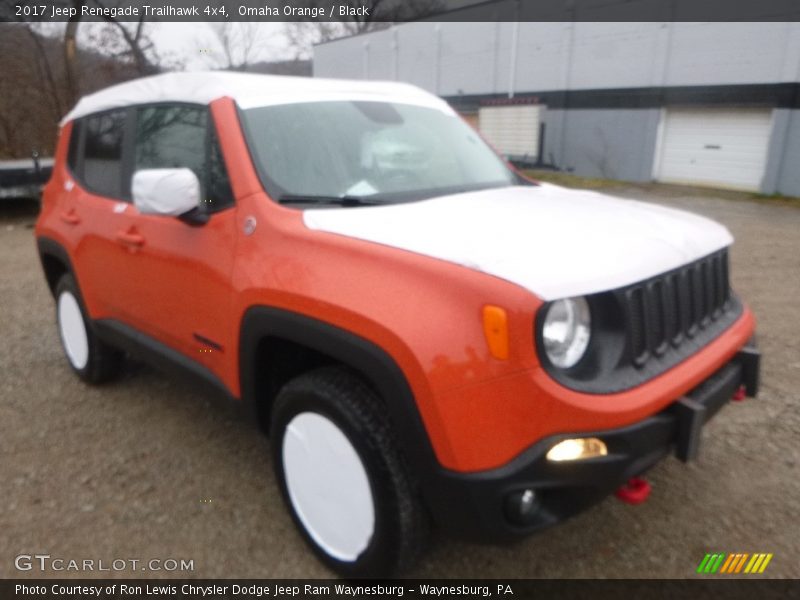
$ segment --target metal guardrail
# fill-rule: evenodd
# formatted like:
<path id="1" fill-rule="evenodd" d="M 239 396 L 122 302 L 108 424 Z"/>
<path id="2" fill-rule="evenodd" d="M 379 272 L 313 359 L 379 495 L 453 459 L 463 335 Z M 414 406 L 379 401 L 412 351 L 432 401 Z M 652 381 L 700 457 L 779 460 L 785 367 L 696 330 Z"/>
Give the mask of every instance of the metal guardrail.
<path id="1" fill-rule="evenodd" d="M 22 199 L 27 198 L 36 199 L 40 197 L 43 186 L 50 178 L 54 162 L 52 158 L 40 158 L 37 153 L 33 153 L 32 157 L 28 159 L 10 160 L 0 161 L 0 200 L 7 199 Z"/>

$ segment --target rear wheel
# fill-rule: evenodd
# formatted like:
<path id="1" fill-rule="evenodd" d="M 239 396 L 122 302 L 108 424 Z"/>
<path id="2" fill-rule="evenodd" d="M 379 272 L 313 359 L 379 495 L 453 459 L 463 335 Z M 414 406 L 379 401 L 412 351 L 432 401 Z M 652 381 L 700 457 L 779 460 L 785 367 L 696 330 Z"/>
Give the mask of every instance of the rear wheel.
<path id="1" fill-rule="evenodd" d="M 56 287 L 56 312 L 58 327 L 63 348 L 68 361 L 74 372 L 82 379 L 90 383 L 100 383 L 113 379 L 121 371 L 123 356 L 121 352 L 109 346 L 97 338 L 89 324 L 75 280 L 69 273 L 60 278 Z"/>
<path id="2" fill-rule="evenodd" d="M 286 385 L 275 400 L 271 426 L 271 440 L 274 465 L 284 498 L 297 525 L 307 542 L 322 561 L 339 574 L 346 577 L 387 577 L 406 570 L 422 552 L 427 535 L 427 518 L 390 426 L 380 408 L 380 400 L 372 389 L 352 373 L 336 367 L 325 367 L 301 376 Z"/>

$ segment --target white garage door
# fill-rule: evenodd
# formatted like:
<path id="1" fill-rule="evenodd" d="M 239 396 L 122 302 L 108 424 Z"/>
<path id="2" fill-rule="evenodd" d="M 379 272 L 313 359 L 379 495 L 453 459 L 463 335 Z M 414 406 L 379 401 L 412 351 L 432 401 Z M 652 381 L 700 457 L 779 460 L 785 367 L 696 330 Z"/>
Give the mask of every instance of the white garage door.
<path id="1" fill-rule="evenodd" d="M 655 179 L 666 182 L 707 185 L 754 191 L 759 191 L 765 167 L 771 124 L 771 111 L 767 109 L 695 109 L 667 109 L 663 125 L 661 147 L 657 159 Z"/>
<path id="2" fill-rule="evenodd" d="M 535 159 L 538 153 L 539 141 L 540 113 L 540 105 L 522 104 L 506 106 L 484 106 L 479 108 L 479 129 L 481 133 L 494 147 L 497 151 L 504 155 L 517 158 Z"/>

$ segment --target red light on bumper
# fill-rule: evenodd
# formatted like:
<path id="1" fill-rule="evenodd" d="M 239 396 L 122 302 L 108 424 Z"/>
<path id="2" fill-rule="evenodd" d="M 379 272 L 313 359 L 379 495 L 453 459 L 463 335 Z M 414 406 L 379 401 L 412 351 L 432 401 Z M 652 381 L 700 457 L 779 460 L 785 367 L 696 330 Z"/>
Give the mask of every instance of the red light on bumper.
<path id="1" fill-rule="evenodd" d="M 634 505 L 640 504 L 647 500 L 652 489 L 650 484 L 644 479 L 637 477 L 633 477 L 624 485 L 619 488 L 615 493 L 617 498 L 626 503 Z"/>

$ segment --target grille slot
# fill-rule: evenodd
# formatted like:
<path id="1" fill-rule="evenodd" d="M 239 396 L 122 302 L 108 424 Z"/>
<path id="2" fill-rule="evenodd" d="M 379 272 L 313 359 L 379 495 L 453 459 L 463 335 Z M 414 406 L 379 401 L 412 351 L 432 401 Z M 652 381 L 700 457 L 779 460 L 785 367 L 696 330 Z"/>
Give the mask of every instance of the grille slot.
<path id="1" fill-rule="evenodd" d="M 660 280 L 656 280 L 647 286 L 647 299 L 648 315 L 647 324 L 652 328 L 651 339 L 651 349 L 654 354 L 658 356 L 662 355 L 666 349 L 666 341 L 665 334 L 667 317 L 664 302 L 664 281 Z"/>
<path id="2" fill-rule="evenodd" d="M 647 327 L 646 314 L 644 302 L 644 293 L 643 288 L 633 288 L 627 295 L 630 315 L 629 324 L 630 342 L 631 352 L 634 364 L 638 366 L 644 365 L 647 362 L 648 356 L 646 333 Z"/>
<path id="3" fill-rule="evenodd" d="M 689 337 L 694 337 L 698 330 L 702 312 L 702 303 L 703 297 L 699 271 L 696 264 L 687 268 L 686 277 L 689 283 L 690 315 L 688 325 L 686 332 Z"/>
<path id="4" fill-rule="evenodd" d="M 637 369 L 645 366 L 652 358 L 664 355 L 670 346 L 679 348 L 724 315 L 731 304 L 728 274 L 728 255 L 726 249 L 710 256 L 663 275 L 625 289 L 621 297 L 625 306 L 626 324 L 630 360 Z"/>
<path id="5" fill-rule="evenodd" d="M 718 318 L 723 302 L 723 290 L 721 278 L 720 258 L 719 255 L 712 257 L 712 266 L 713 290 L 713 307 L 712 318 Z"/>
<path id="6" fill-rule="evenodd" d="M 683 327 L 681 304 L 681 297 L 679 283 L 679 276 L 673 273 L 664 278 L 664 304 L 666 329 L 665 334 L 666 339 L 674 346 L 678 346 L 682 342 L 684 325 Z"/>

